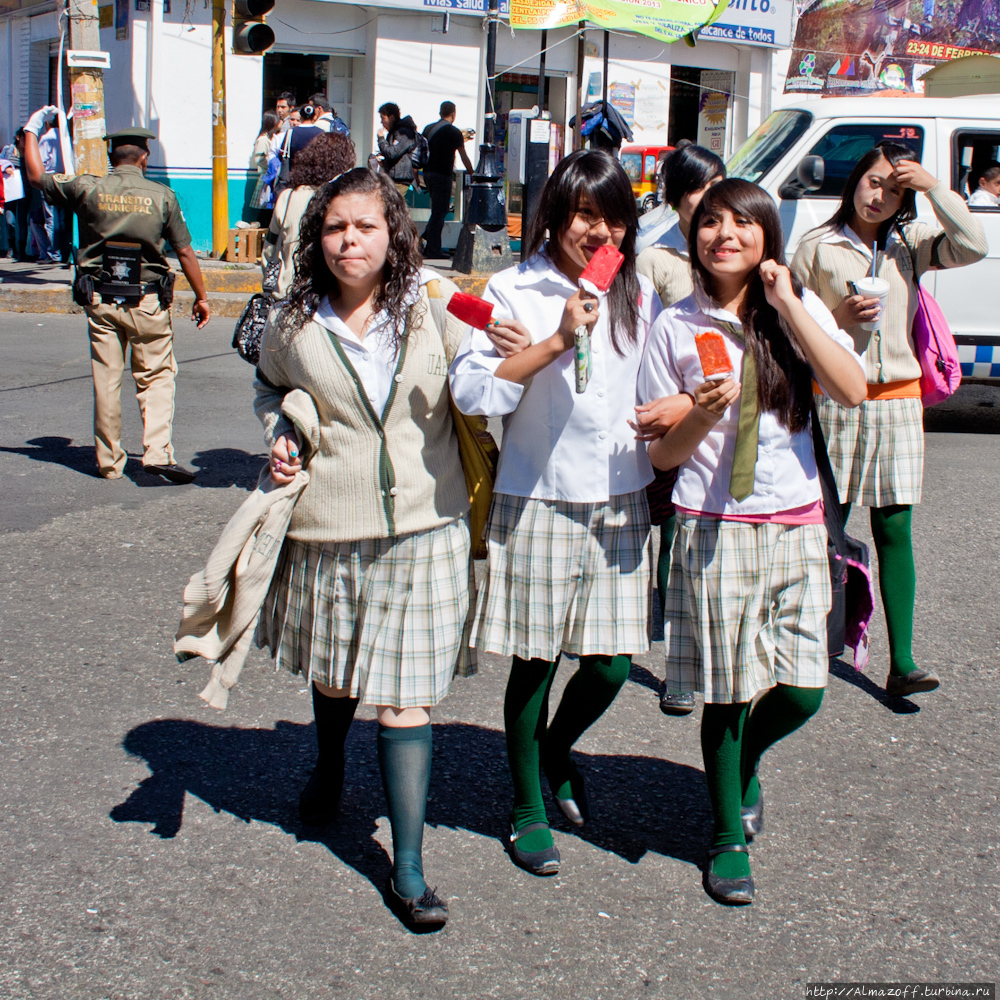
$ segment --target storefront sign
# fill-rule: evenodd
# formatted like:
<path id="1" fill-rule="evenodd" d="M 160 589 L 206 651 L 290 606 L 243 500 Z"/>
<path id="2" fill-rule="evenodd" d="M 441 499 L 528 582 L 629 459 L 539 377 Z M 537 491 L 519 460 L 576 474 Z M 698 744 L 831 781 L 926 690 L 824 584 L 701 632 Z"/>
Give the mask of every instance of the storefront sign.
<path id="1" fill-rule="evenodd" d="M 919 9 L 908 0 L 819 0 L 800 13 L 785 91 L 846 95 L 883 90 L 922 91 L 920 77 L 936 63 L 973 54 L 1000 54 L 1000 5 L 973 0 L 947 5 L 939 0 L 924 0 Z M 922 15 L 922 20 L 911 20 L 911 15 Z"/>
<path id="2" fill-rule="evenodd" d="M 573 24 L 583 20 L 605 28 L 631 31 L 671 42 L 700 29 L 711 20 L 717 20 L 727 8 L 727 0 L 719 0 L 718 5 L 711 0 L 601 0 L 600 4 L 579 0 L 569 4 L 561 0 L 510 0 L 510 23 L 513 28 L 546 29 Z"/>
<path id="3" fill-rule="evenodd" d="M 699 38 L 732 42 L 745 45 L 758 45 L 787 48 L 792 43 L 793 0 L 731 0 L 721 19 L 703 28 L 699 33 Z"/>
<path id="4" fill-rule="evenodd" d="M 368 0 L 365 6 L 384 7 L 397 9 L 410 10 L 470 13 L 484 13 L 488 7 L 488 0 Z M 505 15 L 509 13 L 510 5 L 510 0 L 499 0 L 499 12 Z"/>

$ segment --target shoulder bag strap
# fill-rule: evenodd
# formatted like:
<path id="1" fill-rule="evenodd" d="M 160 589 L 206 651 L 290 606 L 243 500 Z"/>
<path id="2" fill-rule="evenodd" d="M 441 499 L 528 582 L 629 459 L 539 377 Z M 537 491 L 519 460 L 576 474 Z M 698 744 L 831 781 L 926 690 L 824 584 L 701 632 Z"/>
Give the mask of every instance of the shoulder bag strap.
<path id="1" fill-rule="evenodd" d="M 814 397 L 811 406 L 811 423 L 816 465 L 821 484 L 825 516 L 824 518 L 828 532 L 838 554 L 844 555 L 846 549 L 844 525 L 840 499 Z"/>

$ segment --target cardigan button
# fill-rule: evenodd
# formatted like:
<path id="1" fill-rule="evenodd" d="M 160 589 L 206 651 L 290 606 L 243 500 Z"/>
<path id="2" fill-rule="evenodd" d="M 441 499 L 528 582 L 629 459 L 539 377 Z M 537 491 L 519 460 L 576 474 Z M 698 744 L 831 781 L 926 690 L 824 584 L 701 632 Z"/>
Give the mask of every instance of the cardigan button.
<path id="1" fill-rule="evenodd" d="M 401 373 L 397 373 L 394 377 L 394 380 L 398 383 L 402 382 L 403 381 L 403 377 Z"/>
<path id="2" fill-rule="evenodd" d="M 389 491 L 390 495 L 394 497 L 398 494 L 398 488 L 394 487 L 392 487 Z"/>

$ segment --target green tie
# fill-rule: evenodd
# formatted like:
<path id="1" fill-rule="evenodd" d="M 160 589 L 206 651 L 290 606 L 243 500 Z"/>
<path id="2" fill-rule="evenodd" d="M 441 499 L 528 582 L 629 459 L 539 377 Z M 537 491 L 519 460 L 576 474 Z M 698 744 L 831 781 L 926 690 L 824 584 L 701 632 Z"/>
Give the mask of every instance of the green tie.
<path id="1" fill-rule="evenodd" d="M 755 470 L 758 448 L 760 417 L 757 390 L 757 377 L 755 356 L 747 346 L 741 328 L 729 323 L 717 323 L 744 345 L 739 416 L 737 433 L 729 486 L 730 493 L 736 502 L 742 502 L 754 492 Z"/>

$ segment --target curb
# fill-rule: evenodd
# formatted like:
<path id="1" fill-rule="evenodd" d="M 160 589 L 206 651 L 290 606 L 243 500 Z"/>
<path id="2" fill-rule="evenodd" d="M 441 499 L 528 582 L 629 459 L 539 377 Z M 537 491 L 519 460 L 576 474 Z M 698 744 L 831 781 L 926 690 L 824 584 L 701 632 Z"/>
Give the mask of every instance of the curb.
<path id="1" fill-rule="evenodd" d="M 78 314 L 83 312 L 82 308 L 74 303 L 68 284 L 33 285 L 10 283 L 0 285 L 0 312 L 19 313 L 55 313 Z M 231 272 L 234 278 L 219 283 L 224 289 L 208 289 L 209 301 L 214 317 L 239 317 L 250 295 L 260 291 L 260 273 L 256 269 L 252 275 L 244 271 Z M 490 275 L 461 275 L 447 273 L 448 277 L 466 294 L 482 295 Z M 173 316 L 189 316 L 194 297 L 182 276 L 177 281 L 174 301 L 171 310 Z M 239 284 L 246 287 L 231 287 Z"/>

